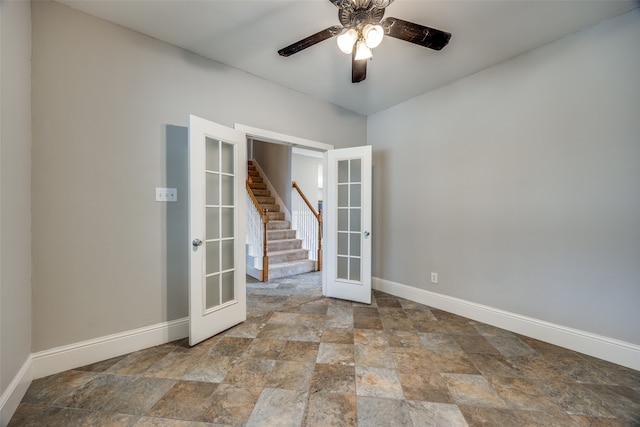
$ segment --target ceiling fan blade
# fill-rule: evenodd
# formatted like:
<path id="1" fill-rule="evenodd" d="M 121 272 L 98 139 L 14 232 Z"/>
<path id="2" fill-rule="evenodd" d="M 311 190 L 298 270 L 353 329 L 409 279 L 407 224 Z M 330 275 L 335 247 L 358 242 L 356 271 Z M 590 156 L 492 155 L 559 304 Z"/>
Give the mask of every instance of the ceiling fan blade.
<path id="1" fill-rule="evenodd" d="M 366 79 L 367 63 L 368 59 L 358 60 L 355 59 L 355 48 L 352 54 L 352 83 L 358 83 Z"/>
<path id="2" fill-rule="evenodd" d="M 440 50 L 447 45 L 451 37 L 450 33 L 442 31 L 392 17 L 388 17 L 380 22 L 383 27 L 386 35 L 436 50 Z"/>
<path id="3" fill-rule="evenodd" d="M 335 36 L 339 34 L 343 30 L 342 26 L 337 25 L 328 28 L 303 39 L 288 46 L 278 51 L 278 54 L 282 56 L 287 57 L 298 52 L 325 40 Z"/>

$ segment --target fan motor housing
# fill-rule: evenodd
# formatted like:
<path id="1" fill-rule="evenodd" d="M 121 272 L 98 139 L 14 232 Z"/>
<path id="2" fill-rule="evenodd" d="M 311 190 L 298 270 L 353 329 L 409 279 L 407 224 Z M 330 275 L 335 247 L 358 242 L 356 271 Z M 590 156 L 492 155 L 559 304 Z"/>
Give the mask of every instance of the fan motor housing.
<path id="1" fill-rule="evenodd" d="M 366 6 L 354 8 L 350 5 L 346 7 L 341 7 L 338 12 L 339 20 L 344 27 L 351 28 L 369 23 L 376 24 L 380 22 L 384 16 L 385 10 L 371 5 L 370 2 L 366 2 Z"/>

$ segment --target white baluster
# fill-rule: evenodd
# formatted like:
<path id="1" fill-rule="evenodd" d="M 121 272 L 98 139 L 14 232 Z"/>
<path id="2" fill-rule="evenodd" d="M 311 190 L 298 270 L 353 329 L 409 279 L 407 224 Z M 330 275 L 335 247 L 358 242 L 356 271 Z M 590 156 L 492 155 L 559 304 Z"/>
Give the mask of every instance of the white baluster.
<path id="1" fill-rule="evenodd" d="M 249 245 L 248 254 L 254 258 L 254 267 L 260 271 L 262 268 L 262 256 L 263 238 L 262 219 L 260 214 L 255 207 L 251 198 L 247 192 L 247 242 Z"/>

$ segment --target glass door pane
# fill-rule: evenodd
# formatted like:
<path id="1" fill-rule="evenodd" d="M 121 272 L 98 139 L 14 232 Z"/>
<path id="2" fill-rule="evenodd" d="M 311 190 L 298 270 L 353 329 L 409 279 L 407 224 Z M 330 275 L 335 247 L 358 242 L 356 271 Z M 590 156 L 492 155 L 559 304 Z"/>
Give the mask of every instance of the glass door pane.
<path id="1" fill-rule="evenodd" d="M 207 137 L 205 141 L 206 160 L 205 169 L 205 193 L 206 207 L 205 234 L 206 238 L 205 247 L 206 254 L 205 273 L 206 280 L 205 293 L 205 310 L 211 310 L 234 299 L 235 279 L 235 239 L 236 221 L 234 205 L 237 196 L 235 192 L 237 176 L 235 169 L 235 148 L 233 144 Z"/>
<path id="2" fill-rule="evenodd" d="M 361 222 L 361 159 L 346 159 L 338 161 L 337 169 L 338 173 L 337 182 L 337 237 L 338 246 L 336 254 L 337 275 L 338 279 L 357 282 L 361 280 L 361 253 L 360 249 L 362 232 Z"/>

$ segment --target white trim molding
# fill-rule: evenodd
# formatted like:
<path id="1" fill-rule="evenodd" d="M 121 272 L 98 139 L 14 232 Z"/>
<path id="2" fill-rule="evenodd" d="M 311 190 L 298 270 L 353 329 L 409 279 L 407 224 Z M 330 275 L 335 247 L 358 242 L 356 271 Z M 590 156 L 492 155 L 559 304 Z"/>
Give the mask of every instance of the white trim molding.
<path id="1" fill-rule="evenodd" d="M 246 125 L 235 123 L 234 125 L 234 129 L 244 132 L 248 137 L 250 139 L 257 139 L 264 142 L 285 143 L 294 147 L 297 147 L 313 149 L 325 151 L 334 149 L 334 145 L 311 140 L 268 130 L 253 127 Z"/>
<path id="2" fill-rule="evenodd" d="M 553 344 L 640 371 L 640 346 L 619 340 L 572 328 L 517 314 L 461 299 L 374 277 L 372 281 L 373 289 L 465 317 L 523 335 Z"/>
<path id="3" fill-rule="evenodd" d="M 32 360 L 32 355 L 29 355 L 19 371 L 4 392 L 0 397 L 0 426 L 6 426 L 15 412 L 28 389 L 33 379 Z"/>
<path id="4" fill-rule="evenodd" d="M 189 318 L 183 318 L 93 339 L 43 351 L 32 354 L 33 364 L 33 378 L 35 379 L 105 360 L 132 352 L 144 349 L 187 337 L 189 328 Z"/>

